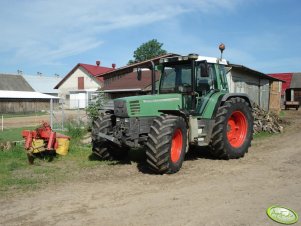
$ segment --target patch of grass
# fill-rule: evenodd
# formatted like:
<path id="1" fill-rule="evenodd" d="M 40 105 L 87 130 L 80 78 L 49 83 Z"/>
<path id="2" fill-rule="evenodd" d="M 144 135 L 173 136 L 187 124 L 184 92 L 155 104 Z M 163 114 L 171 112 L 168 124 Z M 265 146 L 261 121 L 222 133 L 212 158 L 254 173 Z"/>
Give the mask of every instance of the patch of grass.
<path id="1" fill-rule="evenodd" d="M 281 118 L 284 118 L 285 116 L 285 111 L 281 110 L 279 114 L 280 119 Z"/>
<path id="2" fill-rule="evenodd" d="M 21 134 L 23 130 L 33 130 L 36 128 L 34 127 L 24 127 L 20 128 L 14 128 L 4 129 L 4 131 L 0 131 L 0 141 L 18 141 L 23 140 L 22 136 Z"/>
<path id="3" fill-rule="evenodd" d="M 273 136 L 274 134 L 266 132 L 261 132 L 259 133 L 258 133 L 254 135 L 253 136 L 253 137 L 255 140 L 260 139 L 262 139 Z"/>
<path id="4" fill-rule="evenodd" d="M 68 130 L 67 134 L 72 138 L 78 140 L 82 138 L 87 132 L 84 128 L 78 127 L 71 127 L 73 128 L 68 128 Z"/>
<path id="5" fill-rule="evenodd" d="M 87 132 L 85 125 L 83 123 L 77 124 L 79 123 L 69 122 L 68 122 L 66 126 L 67 130 L 67 135 L 71 137 L 72 139 L 77 141 L 81 139 Z"/>
<path id="6" fill-rule="evenodd" d="M 99 161 L 94 161 L 90 160 L 91 150 L 91 145 L 84 145 L 80 144 L 81 137 L 86 133 L 85 129 L 79 128 L 72 128 L 66 135 L 74 136 L 72 137 L 70 142 L 69 153 L 65 156 L 56 155 L 52 161 L 48 161 L 52 158 L 46 155 L 34 160 L 34 165 L 29 165 L 26 153 L 21 144 L 8 151 L 0 151 L 0 196 L 5 195 L 7 196 L 12 195 L 17 192 L 23 192 L 41 188 L 45 186 L 61 183 L 72 180 L 77 177 L 82 170 L 96 167 L 100 165 L 107 165 L 111 162 Z M 22 128 L 12 130 L 11 133 L 16 135 L 7 135 L 10 140 L 19 140 L 19 135 L 16 134 L 21 134 Z M 6 135 L 1 137 L 5 139 Z"/>
<path id="7" fill-rule="evenodd" d="M 27 168 L 28 166 L 27 162 L 27 158 L 23 148 L 18 146 L 9 151 L 0 151 L 0 191 L 6 191 L 10 189 L 11 187 L 15 187 L 19 185 L 29 184 L 31 180 L 30 181 L 25 178 L 19 178 L 14 175 L 16 171 L 23 170 Z"/>

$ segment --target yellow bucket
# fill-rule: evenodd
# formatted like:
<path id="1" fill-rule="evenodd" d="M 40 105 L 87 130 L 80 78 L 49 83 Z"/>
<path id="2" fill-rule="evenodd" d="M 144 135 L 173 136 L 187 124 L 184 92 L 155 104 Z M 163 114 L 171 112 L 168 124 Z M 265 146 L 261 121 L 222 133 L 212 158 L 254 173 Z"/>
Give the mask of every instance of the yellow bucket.
<path id="1" fill-rule="evenodd" d="M 68 153 L 69 147 L 69 143 L 70 143 L 69 139 L 65 138 L 56 138 L 56 139 L 58 143 L 58 147 L 56 149 L 56 153 L 62 155 L 67 155 Z"/>

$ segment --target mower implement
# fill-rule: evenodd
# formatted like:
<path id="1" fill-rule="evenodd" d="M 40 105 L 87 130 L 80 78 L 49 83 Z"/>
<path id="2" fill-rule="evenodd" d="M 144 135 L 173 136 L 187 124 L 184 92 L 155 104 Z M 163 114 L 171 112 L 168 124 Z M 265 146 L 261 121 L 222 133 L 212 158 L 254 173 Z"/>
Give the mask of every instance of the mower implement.
<path id="1" fill-rule="evenodd" d="M 35 130 L 29 131 L 31 130 L 23 130 L 22 132 L 22 136 L 25 140 L 25 142 L 24 147 L 27 153 L 28 159 L 30 164 L 33 164 L 33 162 L 37 154 L 44 153 L 49 153 L 53 152 L 61 155 L 65 155 L 68 153 L 70 137 L 53 131 L 50 126 L 47 122 L 43 122 L 41 126 L 40 126 Z"/>

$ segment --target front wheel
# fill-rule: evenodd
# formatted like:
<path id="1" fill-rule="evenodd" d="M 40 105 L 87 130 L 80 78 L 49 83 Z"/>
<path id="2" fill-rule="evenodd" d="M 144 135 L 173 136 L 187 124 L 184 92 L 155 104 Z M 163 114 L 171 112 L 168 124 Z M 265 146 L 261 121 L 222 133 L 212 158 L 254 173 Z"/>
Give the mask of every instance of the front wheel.
<path id="1" fill-rule="evenodd" d="M 151 127 L 148 140 L 146 144 L 146 151 L 147 161 L 151 169 L 157 173 L 163 174 L 165 173 L 170 174 L 175 173 L 180 170 L 182 165 L 187 148 L 188 143 L 187 140 L 187 128 L 185 120 L 181 117 L 170 115 L 163 115 L 154 119 L 153 124 Z"/>
<path id="2" fill-rule="evenodd" d="M 129 149 L 128 147 L 122 147 L 115 145 L 111 144 L 108 140 L 107 142 L 104 138 L 98 138 L 98 134 L 99 132 L 103 133 L 107 135 L 112 135 L 113 125 L 113 117 L 115 117 L 111 114 L 107 113 L 106 115 L 100 116 L 95 120 L 93 121 L 92 128 L 92 152 L 98 159 L 103 160 L 122 160 L 127 156 Z"/>
<path id="3" fill-rule="evenodd" d="M 252 111 L 248 103 L 242 98 L 236 97 L 228 100 L 221 106 L 218 109 L 212 134 L 211 145 L 211 152 L 215 157 L 219 158 L 230 159 L 243 157 L 245 153 L 247 153 L 250 146 L 253 134 L 253 120 Z"/>

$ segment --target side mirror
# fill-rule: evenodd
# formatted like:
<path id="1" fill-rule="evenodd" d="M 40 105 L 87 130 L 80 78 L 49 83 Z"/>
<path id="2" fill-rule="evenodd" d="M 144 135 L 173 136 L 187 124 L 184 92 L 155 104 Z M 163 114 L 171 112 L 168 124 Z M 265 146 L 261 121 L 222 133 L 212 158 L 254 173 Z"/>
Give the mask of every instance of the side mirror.
<path id="1" fill-rule="evenodd" d="M 137 80 L 140 81 L 141 81 L 142 76 L 142 72 L 141 68 L 137 68 Z"/>
<path id="2" fill-rule="evenodd" d="M 200 69 L 202 69 L 200 71 L 201 75 L 199 76 L 204 77 L 209 77 L 208 69 L 208 65 L 206 61 L 200 65 Z"/>

